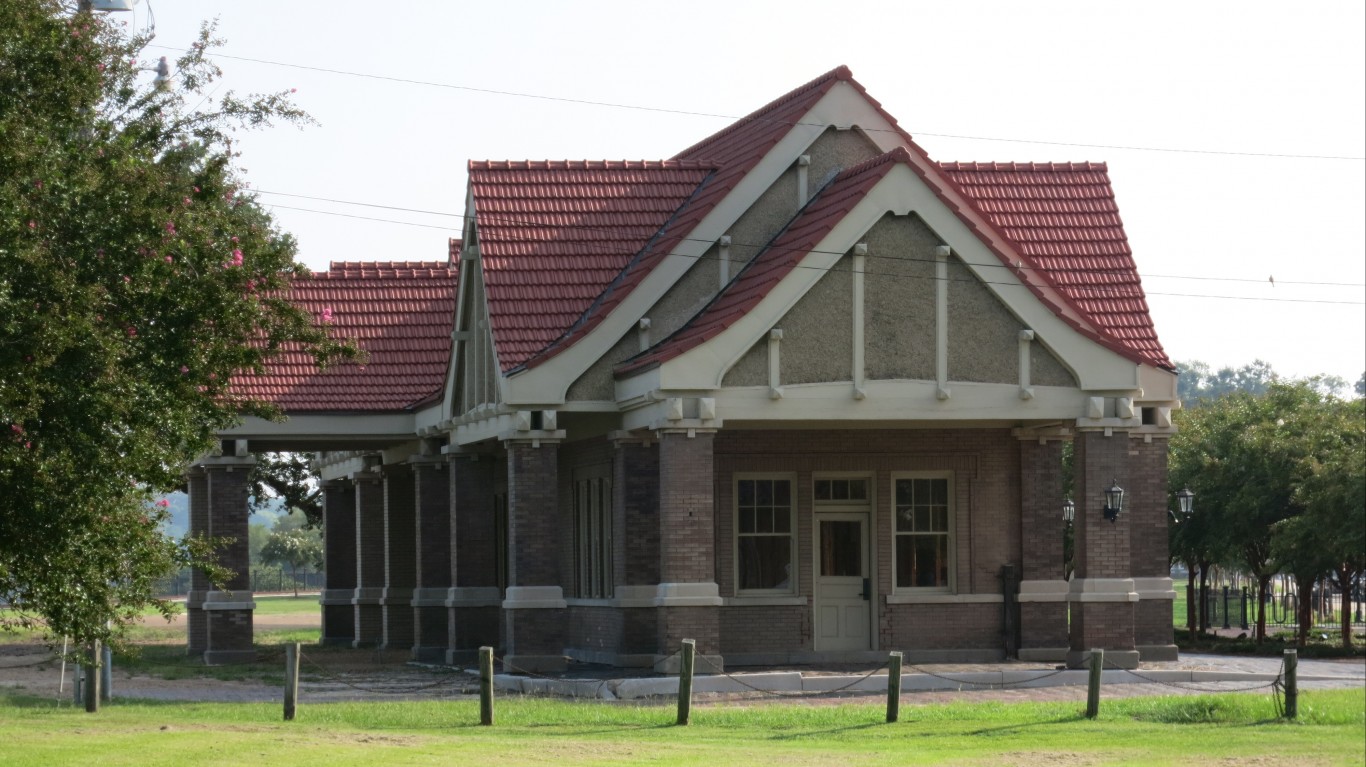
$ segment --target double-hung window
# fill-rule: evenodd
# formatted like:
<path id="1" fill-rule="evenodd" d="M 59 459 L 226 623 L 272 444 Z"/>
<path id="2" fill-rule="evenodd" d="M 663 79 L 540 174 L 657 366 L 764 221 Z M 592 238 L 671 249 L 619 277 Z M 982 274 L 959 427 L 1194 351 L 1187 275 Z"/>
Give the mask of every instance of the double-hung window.
<path id="1" fill-rule="evenodd" d="M 752 475 L 736 477 L 735 482 L 735 507 L 737 594 L 790 594 L 796 591 L 795 562 L 795 477 L 791 475 Z"/>
<path id="2" fill-rule="evenodd" d="M 953 564 L 954 548 L 951 477 L 945 474 L 914 473 L 893 475 L 894 555 L 895 589 L 928 589 L 951 591 L 953 587 Z"/>

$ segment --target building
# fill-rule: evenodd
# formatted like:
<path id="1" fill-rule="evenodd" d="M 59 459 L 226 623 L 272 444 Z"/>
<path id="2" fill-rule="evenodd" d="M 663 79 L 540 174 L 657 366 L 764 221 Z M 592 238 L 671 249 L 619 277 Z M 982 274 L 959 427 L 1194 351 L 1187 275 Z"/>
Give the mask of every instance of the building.
<path id="1" fill-rule="evenodd" d="M 245 558 L 245 472 L 252 450 L 314 450 L 325 483 L 328 587 L 321 599 L 326 641 L 407 649 L 420 659 L 453 661 L 493 644 L 509 669 L 556 670 L 569 659 L 669 670 L 682 638 L 696 639 L 700 667 L 874 659 L 899 649 L 912 661 L 1026 658 L 1079 661 L 1090 647 L 1121 667 L 1174 656 L 1166 526 L 1166 464 L 1177 378 L 1153 328 L 1104 164 L 933 162 L 842 66 L 665 161 L 470 162 L 465 231 L 444 263 L 345 263 L 294 287 L 294 297 L 371 352 L 367 366 L 320 372 L 289 356 L 264 375 L 238 378 L 241 392 L 278 401 L 291 417 L 279 424 L 252 421 L 223 435 L 224 454 L 199 461 L 190 480 L 196 528 L 241 537 L 226 562 Z M 241 581 L 218 593 L 201 583 L 190 601 L 191 650 L 219 662 L 250 654 L 250 595 Z M 1063 448 L 1072 443 L 1077 573 L 1063 580 Z M 1119 514 L 1102 514 L 1111 485 L 1126 490 Z"/>

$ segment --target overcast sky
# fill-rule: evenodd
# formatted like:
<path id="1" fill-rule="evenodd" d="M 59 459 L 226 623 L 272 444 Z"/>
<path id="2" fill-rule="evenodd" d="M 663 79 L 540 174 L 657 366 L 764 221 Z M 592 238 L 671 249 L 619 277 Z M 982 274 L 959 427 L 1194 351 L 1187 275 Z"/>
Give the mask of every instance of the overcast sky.
<path id="1" fill-rule="evenodd" d="M 297 88 L 295 99 L 321 123 L 304 131 L 280 127 L 244 138 L 242 165 L 283 228 L 296 234 L 303 262 L 321 270 L 331 260 L 432 260 L 445 258 L 447 237 L 458 236 L 469 159 L 661 159 L 669 156 L 793 88 L 843 63 L 935 160 L 1106 161 L 1160 337 L 1172 358 L 1238 366 L 1261 357 L 1285 375 L 1335 374 L 1355 383 L 1366 363 L 1366 4 L 1234 2 L 794 2 L 381 2 L 289 0 L 139 0 L 136 12 L 119 16 L 142 29 L 154 13 L 157 45 L 184 49 L 202 21 L 216 17 L 226 44 L 214 57 L 226 73 L 223 87 L 240 93 Z M 432 83 L 427 85 L 299 68 L 310 67 Z M 443 215 L 349 205 L 342 201 L 437 212 Z"/>

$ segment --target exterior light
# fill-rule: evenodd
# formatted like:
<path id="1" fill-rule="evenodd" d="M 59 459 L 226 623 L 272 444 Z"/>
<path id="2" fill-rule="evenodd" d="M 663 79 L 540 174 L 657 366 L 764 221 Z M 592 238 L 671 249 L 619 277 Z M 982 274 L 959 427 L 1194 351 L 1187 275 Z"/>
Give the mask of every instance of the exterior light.
<path id="1" fill-rule="evenodd" d="M 1064 522 L 1068 525 L 1073 524 L 1075 518 L 1076 506 L 1074 502 L 1071 498 L 1067 498 L 1064 502 L 1062 510 L 1063 518 Z"/>
<path id="2" fill-rule="evenodd" d="M 1106 519 L 1113 524 L 1123 507 L 1125 490 L 1117 484 L 1117 480 L 1112 479 L 1112 485 L 1104 491 L 1105 501 L 1105 505 L 1103 512 Z"/>
<path id="3" fill-rule="evenodd" d="M 1180 512 L 1183 516 L 1188 517 L 1193 513 L 1193 500 L 1195 495 L 1188 487 L 1183 489 L 1175 494 L 1178 502 Z"/>

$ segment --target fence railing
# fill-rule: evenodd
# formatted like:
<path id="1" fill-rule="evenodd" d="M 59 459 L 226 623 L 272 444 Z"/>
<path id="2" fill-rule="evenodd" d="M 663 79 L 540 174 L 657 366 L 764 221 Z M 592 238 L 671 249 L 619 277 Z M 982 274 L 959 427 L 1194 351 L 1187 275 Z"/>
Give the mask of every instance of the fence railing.
<path id="1" fill-rule="evenodd" d="M 283 592 L 296 590 L 307 591 L 320 590 L 325 587 L 326 574 L 322 572 L 300 572 L 296 579 L 287 571 L 274 568 L 253 568 L 251 572 L 251 588 L 253 592 Z M 191 581 L 189 572 L 185 571 L 159 581 L 156 592 L 160 596 L 182 596 L 188 593 Z"/>
<path id="2" fill-rule="evenodd" d="M 1256 605 L 1257 595 L 1255 588 L 1245 587 L 1216 586 L 1207 589 L 1203 597 L 1209 628 L 1247 629 L 1257 621 Z M 1265 607 L 1266 625 L 1283 628 L 1297 627 L 1299 596 L 1293 588 L 1268 594 Z M 1311 597 L 1312 627 L 1341 628 L 1341 594 L 1320 594 L 1316 591 Z M 1355 628 L 1366 627 L 1366 609 L 1363 605 L 1362 595 L 1353 595 L 1351 624 Z M 1185 621 L 1183 616 L 1177 620 L 1184 626 Z"/>

